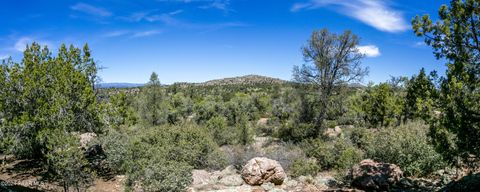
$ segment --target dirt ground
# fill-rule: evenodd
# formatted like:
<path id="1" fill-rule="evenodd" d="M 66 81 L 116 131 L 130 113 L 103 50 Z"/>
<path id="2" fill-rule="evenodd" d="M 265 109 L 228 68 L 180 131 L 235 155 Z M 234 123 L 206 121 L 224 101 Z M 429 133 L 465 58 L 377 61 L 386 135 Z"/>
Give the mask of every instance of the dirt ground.
<path id="1" fill-rule="evenodd" d="M 14 192 L 18 191 L 27 192 L 39 192 L 43 191 L 48 192 L 52 192 L 63 191 L 63 188 L 60 184 L 44 179 L 45 172 L 41 168 L 39 162 L 24 160 L 16 160 L 11 156 L 0 155 L 0 191 L 10 191 Z M 123 186 L 124 176 L 117 176 L 107 179 L 101 178 L 97 178 L 92 186 L 91 186 L 85 191 L 92 192 L 123 192 Z"/>

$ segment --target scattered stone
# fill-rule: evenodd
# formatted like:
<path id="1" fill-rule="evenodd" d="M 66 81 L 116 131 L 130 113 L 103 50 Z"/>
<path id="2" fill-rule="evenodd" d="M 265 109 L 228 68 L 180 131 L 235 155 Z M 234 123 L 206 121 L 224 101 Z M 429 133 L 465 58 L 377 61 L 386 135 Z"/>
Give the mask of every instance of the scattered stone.
<path id="1" fill-rule="evenodd" d="M 338 137 L 342 132 L 342 128 L 341 130 L 340 126 L 336 126 L 333 128 L 328 128 L 324 133 L 325 136 L 332 138 Z"/>
<path id="2" fill-rule="evenodd" d="M 220 179 L 219 184 L 221 184 L 227 186 L 239 186 L 243 184 L 244 183 L 243 180 L 240 175 L 236 174 L 232 174 L 234 175 L 228 175 Z"/>
<path id="3" fill-rule="evenodd" d="M 260 186 L 266 191 L 269 191 L 273 189 L 274 189 L 275 185 L 274 184 L 269 182 L 270 183 L 265 183 Z"/>
<path id="4" fill-rule="evenodd" d="M 97 134 L 89 132 L 85 133 L 79 135 L 80 141 L 80 146 L 84 149 L 86 149 L 88 145 L 88 143 L 90 143 L 93 139 L 97 137 Z"/>
<path id="5" fill-rule="evenodd" d="M 192 185 L 202 185 L 209 184 L 211 181 L 211 174 L 208 172 L 204 170 L 193 170 L 192 173 Z"/>
<path id="6" fill-rule="evenodd" d="M 250 185 L 261 185 L 264 183 L 270 182 L 276 185 L 281 185 L 285 179 L 286 175 L 281 165 L 277 161 L 273 160 L 263 157 L 256 157 L 247 162 L 247 164 L 242 168 L 241 175 L 245 182 Z"/>
<path id="7" fill-rule="evenodd" d="M 379 163 L 369 159 L 367 159 L 362 161 L 358 164 L 353 167 L 350 173 L 352 180 L 352 186 L 364 190 L 387 191 L 394 185 L 399 182 L 402 177 L 403 179 L 403 173 L 397 165 L 385 163 Z"/>
<path id="8" fill-rule="evenodd" d="M 260 118 L 257 122 L 257 126 L 266 126 L 268 122 L 269 118 Z"/>

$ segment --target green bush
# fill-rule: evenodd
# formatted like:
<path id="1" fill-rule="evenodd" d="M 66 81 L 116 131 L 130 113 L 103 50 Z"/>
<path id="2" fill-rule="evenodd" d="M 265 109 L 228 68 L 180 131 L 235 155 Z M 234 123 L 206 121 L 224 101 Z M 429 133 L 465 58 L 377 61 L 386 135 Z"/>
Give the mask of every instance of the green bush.
<path id="1" fill-rule="evenodd" d="M 361 128 L 353 128 L 348 135 L 352 143 L 358 148 L 365 151 L 369 150 L 370 147 L 372 147 L 372 143 L 374 139 L 374 134 L 371 129 Z"/>
<path id="2" fill-rule="evenodd" d="M 98 138 L 99 142 L 103 148 L 104 152 L 105 152 L 106 158 L 104 161 L 104 165 L 107 170 L 113 173 L 118 173 L 122 174 L 125 173 L 125 162 L 129 159 L 126 159 L 127 155 L 127 151 L 128 143 L 129 136 L 127 134 L 111 129 L 106 135 L 102 135 Z"/>
<path id="3" fill-rule="evenodd" d="M 423 176 L 435 171 L 444 167 L 445 163 L 440 155 L 434 149 L 430 143 L 430 139 L 427 134 L 428 132 L 428 128 L 425 124 L 418 122 L 415 122 L 397 127 L 391 127 L 383 129 L 375 135 L 375 139 L 372 144 L 372 146 L 367 152 L 369 157 L 378 161 L 392 163 L 399 165 L 407 176 Z"/>
<path id="4" fill-rule="evenodd" d="M 326 141 L 320 139 L 308 140 L 302 143 L 303 148 L 307 156 L 315 158 L 320 165 L 323 170 L 338 169 L 347 169 L 349 168 L 363 159 L 363 152 L 352 144 L 349 139 L 338 138 L 334 140 Z"/>
<path id="5" fill-rule="evenodd" d="M 316 159 L 317 159 L 317 161 L 321 166 L 323 170 L 333 168 L 334 166 L 335 161 L 334 146 L 332 142 L 327 142 L 320 139 L 314 139 L 312 140 L 307 140 L 302 143 L 301 144 L 307 156 L 308 157 L 312 157 Z"/>
<path id="6" fill-rule="evenodd" d="M 193 168 L 198 169 L 221 169 L 225 167 L 226 161 L 224 155 L 220 152 L 217 144 L 215 143 L 206 129 L 192 124 L 154 127 L 139 130 L 128 145 L 125 163 L 126 172 L 128 179 L 127 186 L 132 187 L 136 182 L 140 183 L 141 187 L 148 191 L 182 191 L 190 182 L 191 177 L 190 173 Z"/>
<path id="7" fill-rule="evenodd" d="M 93 182 L 94 175 L 96 174 L 89 169 L 88 162 L 85 158 L 79 144 L 79 140 L 74 136 L 59 130 L 47 130 L 39 133 L 38 137 L 39 141 L 45 145 L 45 149 L 43 152 L 47 162 L 46 161 L 47 170 L 52 174 L 54 179 L 58 180 L 64 188 L 65 192 L 72 188 L 78 190 L 86 187 Z"/>
<path id="8" fill-rule="evenodd" d="M 335 168 L 341 170 L 349 169 L 350 168 L 355 164 L 360 162 L 363 158 L 363 151 L 362 151 L 358 149 L 353 146 L 350 145 L 343 149 L 344 150 L 339 151 L 338 158 L 335 164 Z"/>
<path id="9" fill-rule="evenodd" d="M 216 143 L 221 146 L 221 145 L 234 144 L 236 139 L 235 130 L 233 127 L 229 127 L 227 124 L 227 120 L 226 118 L 217 116 L 212 118 L 206 122 L 206 127 Z"/>
<path id="10" fill-rule="evenodd" d="M 287 122 L 287 123 L 281 126 L 280 127 L 278 131 L 277 136 L 282 139 L 287 141 L 300 142 L 310 137 L 315 134 L 315 129 L 313 125 L 308 123 L 301 123 Z"/>
<path id="11" fill-rule="evenodd" d="M 185 191 L 186 187 L 191 183 L 191 170 L 194 168 L 185 162 L 170 161 L 162 158 L 154 158 L 152 159 L 144 159 L 138 160 L 138 170 L 128 172 L 126 184 L 127 184 L 127 191 L 134 190 L 136 181 L 140 183 L 141 188 L 145 191 L 170 191 L 174 192 L 179 191 Z"/>
<path id="12" fill-rule="evenodd" d="M 317 159 L 311 158 L 297 158 L 299 159 L 295 159 L 289 169 L 293 177 L 304 176 L 305 176 L 309 175 L 314 176 L 319 172 L 321 168 L 318 164 L 316 160 Z"/>

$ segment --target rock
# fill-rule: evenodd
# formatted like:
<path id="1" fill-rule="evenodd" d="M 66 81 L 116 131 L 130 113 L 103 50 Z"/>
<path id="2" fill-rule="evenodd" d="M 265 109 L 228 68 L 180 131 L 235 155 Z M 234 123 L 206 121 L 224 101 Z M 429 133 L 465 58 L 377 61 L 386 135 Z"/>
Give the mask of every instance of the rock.
<path id="1" fill-rule="evenodd" d="M 257 126 L 266 126 L 268 123 L 269 118 L 260 118 L 257 122 Z"/>
<path id="2" fill-rule="evenodd" d="M 342 128 L 341 130 L 340 126 L 336 126 L 333 128 L 328 128 L 324 133 L 325 136 L 332 138 L 337 137 L 342 133 Z"/>
<path id="3" fill-rule="evenodd" d="M 95 138 L 98 136 L 94 133 L 88 132 L 86 133 L 84 133 L 79 135 L 80 141 L 80 146 L 84 149 L 86 149 L 88 144 L 89 143 Z"/>
<path id="4" fill-rule="evenodd" d="M 192 185 L 202 185 L 209 184 L 211 181 L 211 174 L 208 172 L 204 170 L 193 170 L 192 173 Z"/>
<path id="5" fill-rule="evenodd" d="M 399 182 L 402 177 L 403 179 L 403 173 L 397 165 L 385 163 L 379 163 L 369 159 L 367 159 L 362 161 L 358 164 L 353 167 L 350 174 L 352 181 L 352 186 L 364 190 L 387 191 L 394 185 Z"/>
<path id="6" fill-rule="evenodd" d="M 265 183 L 260 186 L 266 191 L 269 191 L 273 189 L 274 189 L 275 185 L 274 187 L 274 184 L 269 182 L 270 183 Z"/>
<path id="7" fill-rule="evenodd" d="M 237 174 L 237 171 L 233 165 L 229 165 L 231 166 L 228 166 L 219 173 L 223 176 L 231 175 L 236 174 Z"/>
<path id="8" fill-rule="evenodd" d="M 314 183 L 317 188 L 322 189 L 326 189 L 330 187 L 335 186 L 337 182 L 332 176 L 328 176 L 318 175 L 314 178 Z"/>
<path id="9" fill-rule="evenodd" d="M 293 188 L 297 186 L 298 184 L 298 182 L 297 181 L 292 179 L 288 179 L 285 183 L 286 187 L 291 188 Z"/>
<path id="10" fill-rule="evenodd" d="M 239 186 L 243 184 L 244 183 L 243 180 L 240 175 L 236 174 L 232 175 L 229 175 L 224 177 L 220 179 L 219 183 L 226 186 Z"/>
<path id="11" fill-rule="evenodd" d="M 261 185 L 264 183 L 270 182 L 276 185 L 281 185 L 285 179 L 286 175 L 281 165 L 277 161 L 262 157 L 255 157 L 247 162 L 247 164 L 242 168 L 241 175 L 245 182 L 250 185 Z"/>

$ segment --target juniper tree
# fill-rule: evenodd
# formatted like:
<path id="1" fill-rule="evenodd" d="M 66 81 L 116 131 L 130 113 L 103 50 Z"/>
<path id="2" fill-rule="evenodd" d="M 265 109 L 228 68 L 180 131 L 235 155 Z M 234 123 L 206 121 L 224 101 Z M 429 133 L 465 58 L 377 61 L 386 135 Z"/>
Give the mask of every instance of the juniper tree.
<path id="1" fill-rule="evenodd" d="M 425 42 L 434 49 L 434 55 L 439 59 L 446 59 L 447 63 L 447 67 L 446 76 L 440 86 L 439 106 L 441 114 L 437 121 L 433 122 L 431 128 L 431 134 L 434 143 L 438 151 L 442 152 L 444 156 L 452 162 L 459 156 L 467 157 L 471 155 L 480 156 L 480 42 L 479 38 L 480 14 L 480 2 L 477 0 L 452 0 L 449 5 L 442 5 L 439 10 L 439 20 L 435 24 L 430 18 L 428 14 L 421 17 L 417 15 L 412 21 L 412 26 L 416 35 L 425 38 Z"/>

